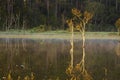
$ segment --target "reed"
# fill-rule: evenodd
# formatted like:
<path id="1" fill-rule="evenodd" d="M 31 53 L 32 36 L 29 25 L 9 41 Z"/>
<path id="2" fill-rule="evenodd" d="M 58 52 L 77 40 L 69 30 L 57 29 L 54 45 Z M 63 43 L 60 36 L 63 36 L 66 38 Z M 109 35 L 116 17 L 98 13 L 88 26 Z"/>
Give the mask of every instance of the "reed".
<path id="1" fill-rule="evenodd" d="M 28 75 L 23 78 L 23 79 L 19 76 L 18 76 L 17 80 L 35 80 L 35 77 L 32 72 L 30 76 L 28 76 Z M 5 76 L 3 80 L 14 80 L 14 78 L 12 78 L 11 73 L 11 71 L 6 78 Z"/>

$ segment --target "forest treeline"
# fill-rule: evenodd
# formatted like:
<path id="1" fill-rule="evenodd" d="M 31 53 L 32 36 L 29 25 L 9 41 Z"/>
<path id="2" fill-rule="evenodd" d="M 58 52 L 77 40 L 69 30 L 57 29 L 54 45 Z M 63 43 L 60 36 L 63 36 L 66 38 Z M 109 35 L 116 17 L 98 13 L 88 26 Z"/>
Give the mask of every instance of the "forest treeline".
<path id="1" fill-rule="evenodd" d="M 92 19 L 88 25 L 87 26 L 87 31 L 115 31 L 116 29 L 114 25 L 116 20 L 120 17 L 120 0 L 0 0 L 0 30 L 5 31 L 3 30 L 18 29 L 29 29 L 37 27 L 42 25 L 42 29 L 43 28 L 46 30 L 67 30 L 68 27 L 66 23 L 66 20 L 72 16 L 71 11 L 72 8 L 77 8 L 83 12 L 87 10 L 88 11 L 93 13 L 94 15 Z"/>

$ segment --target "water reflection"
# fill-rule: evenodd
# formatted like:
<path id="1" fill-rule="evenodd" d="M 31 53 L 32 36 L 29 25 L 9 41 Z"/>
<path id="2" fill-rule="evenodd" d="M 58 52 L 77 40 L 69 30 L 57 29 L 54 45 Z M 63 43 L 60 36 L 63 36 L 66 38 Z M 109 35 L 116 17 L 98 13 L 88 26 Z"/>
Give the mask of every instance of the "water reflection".
<path id="1" fill-rule="evenodd" d="M 117 44 L 116 49 L 116 55 L 119 56 L 120 56 L 120 40 Z"/>
<path id="2" fill-rule="evenodd" d="M 0 78 L 1 78 L 7 75 L 10 70 L 12 72 L 12 76 L 16 79 L 19 74 L 22 77 L 26 76 L 24 75 L 28 75 L 32 72 L 35 74 L 36 80 L 44 79 L 46 80 L 50 78 L 51 78 L 54 80 L 55 80 L 58 76 L 60 80 L 65 80 L 67 77 L 65 71 L 68 66 L 70 58 L 69 52 L 70 48 L 70 44 L 69 40 L 51 39 L 12 39 L 6 38 L 8 39 L 0 39 Z M 120 66 L 118 65 L 119 61 L 120 42 L 116 40 L 100 40 L 94 39 L 92 40 L 86 40 L 86 64 L 88 72 L 90 72 L 94 80 L 101 80 L 105 79 L 112 80 L 119 80 L 120 78 L 120 70 L 119 72 Z M 80 40 L 75 40 L 74 54 L 74 62 L 75 64 L 79 62 L 81 60 L 82 54 L 81 50 L 82 52 L 81 44 L 82 44 Z M 107 76 L 106 73 L 106 69 L 107 71 Z"/>

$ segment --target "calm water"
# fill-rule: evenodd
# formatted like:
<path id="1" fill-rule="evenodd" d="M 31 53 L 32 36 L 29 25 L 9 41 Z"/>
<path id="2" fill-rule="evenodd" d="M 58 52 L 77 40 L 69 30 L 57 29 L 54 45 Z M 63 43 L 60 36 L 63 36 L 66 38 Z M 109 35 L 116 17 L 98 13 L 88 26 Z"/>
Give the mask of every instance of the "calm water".
<path id="1" fill-rule="evenodd" d="M 70 51 L 70 44 L 69 40 L 53 39 L 9 39 L 0 39 L 0 80 L 2 80 L 2 77 L 6 76 L 9 72 L 10 70 L 12 73 L 12 77 L 14 77 L 14 80 L 16 80 L 16 79 L 18 75 L 22 77 L 27 76 L 25 75 L 30 75 L 31 72 L 33 72 L 36 80 L 46 80 L 50 78 L 54 80 L 55 80 L 58 76 L 60 80 L 64 80 L 68 77 L 65 72 L 65 71 L 69 64 L 70 60 L 69 49 Z M 86 68 L 93 78 L 95 80 L 103 80 L 103 78 L 107 78 L 109 80 L 120 80 L 120 42 L 117 40 L 97 39 L 93 39 L 91 40 L 86 40 Z M 74 62 L 75 64 L 79 62 L 81 60 L 82 54 L 82 48 L 81 44 L 82 44 L 80 40 L 75 40 L 74 43 L 75 43 L 74 52 Z M 105 70 L 107 70 L 107 75 L 105 75 Z"/>

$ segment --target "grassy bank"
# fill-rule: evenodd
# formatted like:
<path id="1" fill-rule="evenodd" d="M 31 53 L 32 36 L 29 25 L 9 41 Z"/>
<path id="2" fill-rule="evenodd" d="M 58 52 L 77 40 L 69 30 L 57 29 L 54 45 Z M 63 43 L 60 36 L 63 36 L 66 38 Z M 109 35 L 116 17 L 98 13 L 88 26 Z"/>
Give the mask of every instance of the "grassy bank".
<path id="1" fill-rule="evenodd" d="M 52 31 L 40 32 L 36 32 L 32 33 L 28 31 L 10 31 L 6 32 L 0 32 L 0 38 L 30 38 L 45 39 L 69 39 L 71 35 L 71 33 L 67 31 Z M 86 38 L 89 39 L 120 39 L 120 36 L 117 35 L 117 32 L 86 32 Z M 75 32 L 74 35 L 74 39 L 80 39 L 81 37 L 80 33 L 79 32 Z"/>

